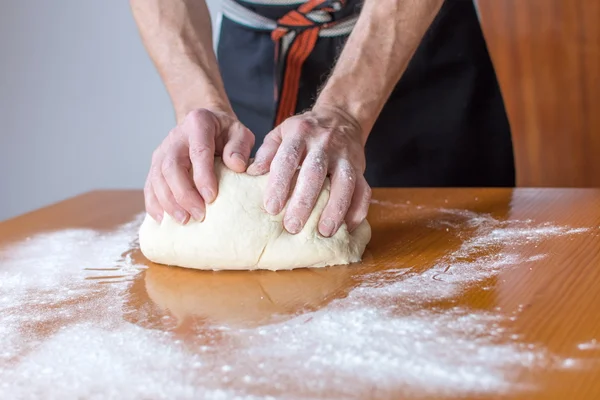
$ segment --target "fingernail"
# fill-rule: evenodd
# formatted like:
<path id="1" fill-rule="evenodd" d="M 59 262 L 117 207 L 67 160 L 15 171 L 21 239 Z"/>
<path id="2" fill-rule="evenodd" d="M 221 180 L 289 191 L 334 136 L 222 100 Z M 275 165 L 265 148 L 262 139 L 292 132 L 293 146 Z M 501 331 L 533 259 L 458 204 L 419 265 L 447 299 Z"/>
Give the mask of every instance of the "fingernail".
<path id="1" fill-rule="evenodd" d="M 214 202 L 214 193 L 211 189 L 207 188 L 201 188 L 200 191 L 200 193 L 203 199 L 204 199 L 206 203 L 211 203 L 213 200 Z"/>
<path id="2" fill-rule="evenodd" d="M 161 223 L 163 219 L 163 215 L 159 213 L 158 213 L 154 215 L 154 219 L 159 223 Z"/>
<path id="3" fill-rule="evenodd" d="M 254 174 L 258 171 L 257 170 L 258 165 L 257 164 L 253 162 L 253 163 L 249 165 L 246 172 L 249 174 Z"/>
<path id="4" fill-rule="evenodd" d="M 285 223 L 286 230 L 292 234 L 296 234 L 300 232 L 302 228 L 302 227 L 301 223 L 299 219 L 295 217 L 288 217 L 290 218 L 286 218 Z"/>
<path id="5" fill-rule="evenodd" d="M 331 218 L 328 218 L 324 220 L 319 224 L 319 230 L 322 235 L 326 237 L 330 237 L 333 233 L 335 229 L 335 224 Z"/>
<path id="6" fill-rule="evenodd" d="M 183 222 L 184 224 L 187 217 L 186 213 L 182 211 L 178 210 L 177 209 L 174 213 L 174 218 L 179 222 L 183 224 Z"/>
<path id="7" fill-rule="evenodd" d="M 263 175 L 267 172 L 267 168 L 265 168 L 265 166 L 264 162 L 254 162 L 248 167 L 247 172 L 252 175 Z"/>
<path id="8" fill-rule="evenodd" d="M 191 211 L 192 215 L 196 221 L 200 221 L 201 222 L 204 220 L 205 214 L 203 210 L 199 208 L 192 208 Z"/>
<path id="9" fill-rule="evenodd" d="M 246 160 L 244 156 L 240 153 L 232 153 L 232 157 L 240 160 L 244 165 L 246 164 Z"/>
<path id="10" fill-rule="evenodd" d="M 280 204 L 276 199 L 269 199 L 265 207 L 268 213 L 274 215 L 278 214 L 279 210 Z"/>

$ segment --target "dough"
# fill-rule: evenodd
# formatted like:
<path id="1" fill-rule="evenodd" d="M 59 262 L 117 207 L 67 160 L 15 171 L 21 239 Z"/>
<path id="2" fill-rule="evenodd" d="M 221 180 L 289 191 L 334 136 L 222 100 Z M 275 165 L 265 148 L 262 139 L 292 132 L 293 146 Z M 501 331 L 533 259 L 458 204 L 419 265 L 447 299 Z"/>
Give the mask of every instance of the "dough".
<path id="1" fill-rule="evenodd" d="M 219 190 L 216 200 L 207 206 L 205 219 L 202 223 L 193 220 L 182 226 L 165 213 L 162 223 L 158 223 L 147 214 L 139 231 L 140 248 L 146 258 L 156 263 L 197 269 L 218 270 L 252 270 L 256 269 L 283 270 L 305 267 L 322 267 L 360 261 L 363 252 L 371 237 L 371 228 L 366 220 L 350 235 L 344 223 L 333 237 L 325 238 L 319 234 L 317 228 L 320 216 L 328 200 L 330 183 L 327 178 L 313 211 L 301 233 L 293 235 L 285 230 L 282 222 L 285 209 L 278 216 L 272 216 L 263 209 L 263 194 L 268 182 L 268 175 L 254 177 L 244 173 L 237 173 L 225 167 L 220 159 L 215 159 L 215 170 L 219 184 Z"/>

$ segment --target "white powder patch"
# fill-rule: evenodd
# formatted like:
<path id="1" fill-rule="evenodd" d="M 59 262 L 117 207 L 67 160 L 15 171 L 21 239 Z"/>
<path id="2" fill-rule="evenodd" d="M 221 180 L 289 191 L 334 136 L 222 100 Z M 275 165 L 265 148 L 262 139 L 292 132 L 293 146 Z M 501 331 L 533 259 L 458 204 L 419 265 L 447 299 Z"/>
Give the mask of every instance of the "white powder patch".
<path id="1" fill-rule="evenodd" d="M 585 351 L 592 350 L 600 350 L 600 342 L 596 339 L 589 340 L 591 341 L 581 343 L 578 345 L 578 349 L 581 350 Z"/>
<path id="2" fill-rule="evenodd" d="M 116 276 L 118 281 L 132 276 L 139 272 L 141 267 L 132 264 L 129 253 L 141 220 L 139 215 L 134 221 L 125 225 L 116 231 L 104 234 L 89 230 L 65 230 L 37 235 L 4 252 L 0 262 L 0 332 L 3 350 L 0 355 L 0 362 L 11 364 L 26 355 L 42 343 L 48 331 L 57 332 L 74 321 L 89 320 L 104 324 L 120 320 L 120 303 L 106 299 L 119 292 L 117 288 L 96 284 L 94 278 L 97 272 L 91 273 L 85 270 L 108 269 L 113 271 L 101 271 L 101 275 Z"/>
<path id="3" fill-rule="evenodd" d="M 329 398 L 350 399 L 428 395 L 502 394 L 532 389 L 530 382 L 521 381 L 524 372 L 541 368 L 574 368 L 580 360 L 560 358 L 538 344 L 528 343 L 511 330 L 511 323 L 518 315 L 504 315 L 498 310 L 476 310 L 451 303 L 463 290 L 480 286 L 507 268 L 544 259 L 545 253 L 523 258 L 515 247 L 562 236 L 586 233 L 587 229 L 534 224 L 530 221 L 500 222 L 489 216 L 461 210 L 436 210 L 441 217 L 429 225 L 435 229 L 466 231 L 461 245 L 422 273 L 409 268 L 386 270 L 361 276 L 359 285 L 344 298 L 338 299 L 319 310 L 257 328 L 240 329 L 221 325 L 197 327 L 195 336 L 182 338 L 167 330 L 147 329 L 125 321 L 123 315 L 142 311 L 126 308 L 130 279 L 144 267 L 132 263 L 129 253 L 136 240 L 140 217 L 109 234 L 77 229 L 41 234 L 16 246 L 0 260 L 0 398 L 199 398 L 212 399 Z M 579 345 L 580 350 L 595 348 L 595 341 Z M 264 395 L 266 387 L 271 397 Z"/>
<path id="4" fill-rule="evenodd" d="M 399 203 L 395 202 L 379 200 L 375 199 L 371 199 L 370 203 L 373 204 L 380 206 L 391 208 L 407 208 L 410 203 L 411 205 L 410 201 L 407 201 L 406 204 Z"/>
<path id="5" fill-rule="evenodd" d="M 219 381 L 211 382 L 203 379 L 195 386 L 195 379 L 202 370 L 203 364 L 200 356 L 188 353 L 184 347 L 167 332 L 146 330 L 131 324 L 121 324 L 105 330 L 94 323 L 72 325 L 59 331 L 15 367 L 2 373 L 1 378 L 0 397 L 9 399 L 16 394 L 26 394 L 28 398 L 43 398 L 138 399 L 255 399 L 256 397 L 237 394 L 233 391 L 218 387 L 223 384 Z"/>

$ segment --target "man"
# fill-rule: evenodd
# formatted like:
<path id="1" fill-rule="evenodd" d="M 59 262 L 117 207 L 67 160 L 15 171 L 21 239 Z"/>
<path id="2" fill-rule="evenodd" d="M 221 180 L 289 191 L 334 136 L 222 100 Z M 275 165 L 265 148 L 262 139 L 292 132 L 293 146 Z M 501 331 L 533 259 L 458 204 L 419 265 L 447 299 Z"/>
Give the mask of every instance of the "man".
<path id="1" fill-rule="evenodd" d="M 271 171 L 263 205 L 270 214 L 278 214 L 290 198 L 283 225 L 292 235 L 300 231 L 308 218 L 327 175 L 331 180 L 331 196 L 318 224 L 320 235 L 332 236 L 344 221 L 351 231 L 366 217 L 372 186 L 514 186 L 514 167 L 510 130 L 494 71 L 489 57 L 474 6 L 471 0 L 225 0 L 217 58 L 213 51 L 210 19 L 205 0 L 130 0 L 145 45 L 166 86 L 174 106 L 178 124 L 154 153 L 145 189 L 146 209 L 159 222 L 164 211 L 184 225 L 191 218 L 202 221 L 206 204 L 213 201 L 219 192 L 213 168 L 214 154 L 220 155 L 229 168 L 256 176 Z M 296 184 L 292 179 L 300 165 Z M 247 165 L 257 147 L 253 163 Z"/>

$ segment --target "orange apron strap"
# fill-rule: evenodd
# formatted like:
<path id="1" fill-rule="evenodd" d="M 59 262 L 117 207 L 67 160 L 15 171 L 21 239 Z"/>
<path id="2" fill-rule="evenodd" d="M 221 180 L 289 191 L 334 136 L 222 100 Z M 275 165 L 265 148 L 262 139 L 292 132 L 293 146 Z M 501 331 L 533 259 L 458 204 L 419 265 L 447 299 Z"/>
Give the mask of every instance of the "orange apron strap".
<path id="1" fill-rule="evenodd" d="M 296 109 L 298 93 L 302 67 L 304 63 L 314 48 L 316 44 L 319 32 L 319 28 L 310 28 L 299 33 L 287 51 L 285 63 L 285 69 L 283 75 L 280 93 L 278 99 L 278 103 L 275 120 L 275 126 L 279 125 L 286 119 L 294 115 Z"/>
<path id="2" fill-rule="evenodd" d="M 297 10 L 292 10 L 277 21 L 278 27 L 273 30 L 271 35 L 275 45 L 275 98 L 277 106 L 274 122 L 276 126 L 295 114 L 300 80 L 303 65 L 308 57 L 315 47 L 321 29 L 332 24 L 317 24 L 305 15 L 316 9 L 328 12 L 336 11 L 334 4 L 345 5 L 345 0 L 310 0 L 301 5 Z"/>

